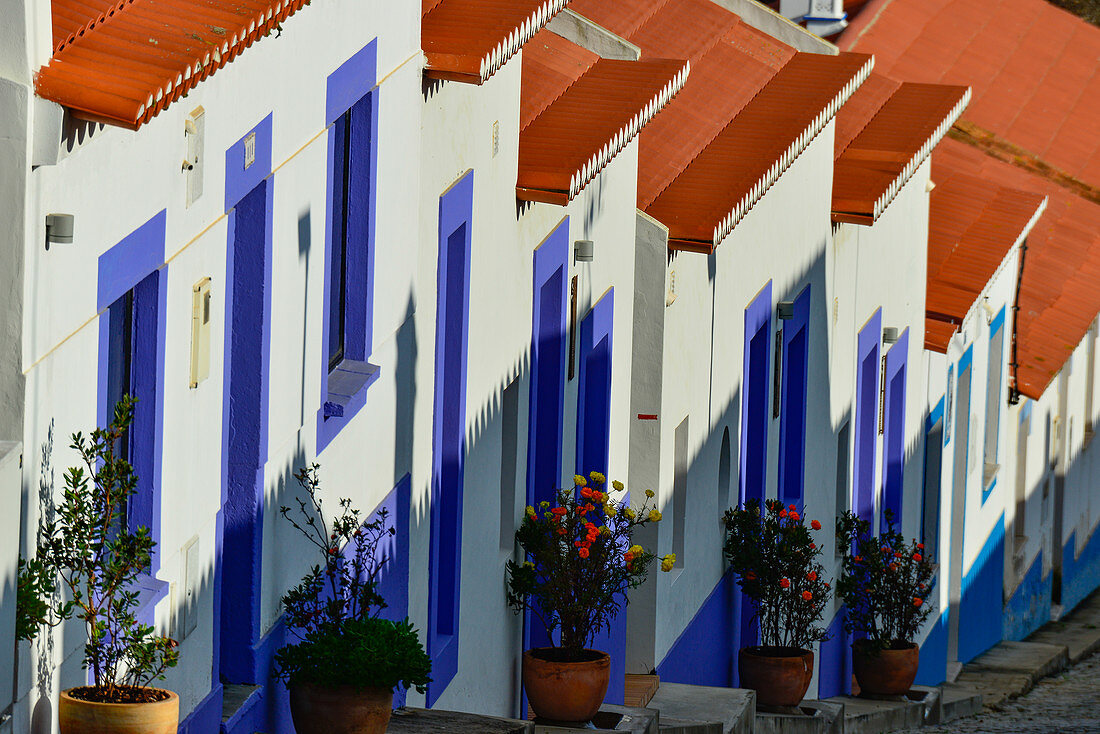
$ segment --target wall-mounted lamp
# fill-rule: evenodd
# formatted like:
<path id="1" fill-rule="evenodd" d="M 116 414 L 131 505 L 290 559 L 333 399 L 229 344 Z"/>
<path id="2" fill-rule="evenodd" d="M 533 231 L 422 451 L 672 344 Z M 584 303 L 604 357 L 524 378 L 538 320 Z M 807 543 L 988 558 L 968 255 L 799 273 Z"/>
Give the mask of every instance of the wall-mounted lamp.
<path id="1" fill-rule="evenodd" d="M 884 344 L 893 344 L 898 341 L 899 335 L 897 327 L 884 327 L 883 330 L 882 340 Z"/>
<path id="2" fill-rule="evenodd" d="M 575 262 L 592 262 L 594 258 L 594 243 L 590 240 L 578 240 L 574 242 L 575 254 Z"/>
<path id="3" fill-rule="evenodd" d="M 990 304 L 989 297 L 985 295 L 980 303 L 986 316 L 987 325 L 991 325 L 993 319 L 996 313 Z"/>
<path id="4" fill-rule="evenodd" d="M 780 320 L 791 320 L 794 316 L 794 303 L 791 301 L 781 301 L 777 303 L 777 315 Z"/>
<path id="5" fill-rule="evenodd" d="M 51 243 L 58 244 L 71 244 L 73 240 L 74 222 L 74 216 L 70 214 L 59 214 L 54 213 L 46 215 L 46 237 L 45 248 L 48 250 Z"/>

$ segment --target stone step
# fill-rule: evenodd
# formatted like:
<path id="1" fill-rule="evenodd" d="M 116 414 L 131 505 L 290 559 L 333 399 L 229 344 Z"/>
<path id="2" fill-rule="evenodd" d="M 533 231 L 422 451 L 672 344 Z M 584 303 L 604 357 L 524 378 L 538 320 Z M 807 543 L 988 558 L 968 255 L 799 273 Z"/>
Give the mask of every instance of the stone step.
<path id="1" fill-rule="evenodd" d="M 665 726 L 680 726 L 680 730 L 668 729 L 671 734 L 748 734 L 754 730 L 755 692 L 743 689 L 671 683 L 662 681 L 658 690 L 650 701 L 648 708 L 659 710 L 661 730 L 665 732 Z"/>
<path id="2" fill-rule="evenodd" d="M 532 722 L 442 710 L 407 707 L 395 710 L 387 729 L 387 734 L 530 734 L 536 728 Z"/>
<path id="3" fill-rule="evenodd" d="M 595 734 L 602 732 L 609 734 L 659 734 L 658 725 L 658 711 L 650 709 L 603 704 L 593 720 L 583 725 L 546 721 L 539 719 L 534 719 L 534 734 Z"/>
<path id="4" fill-rule="evenodd" d="M 840 696 L 827 699 L 826 702 L 844 704 L 844 734 L 878 734 L 889 731 L 917 728 L 923 726 L 925 711 L 923 704 L 899 697 L 895 700 L 881 700 L 847 696 Z"/>
<path id="5" fill-rule="evenodd" d="M 755 719 L 755 734 L 844 734 L 844 705 L 830 701 L 804 700 L 796 710 L 787 712 L 757 711 Z"/>
<path id="6" fill-rule="evenodd" d="M 974 715 L 981 712 L 983 705 L 982 694 L 972 687 L 955 683 L 946 683 L 941 686 L 941 706 L 942 710 L 941 723 L 947 723 L 957 719 Z"/>

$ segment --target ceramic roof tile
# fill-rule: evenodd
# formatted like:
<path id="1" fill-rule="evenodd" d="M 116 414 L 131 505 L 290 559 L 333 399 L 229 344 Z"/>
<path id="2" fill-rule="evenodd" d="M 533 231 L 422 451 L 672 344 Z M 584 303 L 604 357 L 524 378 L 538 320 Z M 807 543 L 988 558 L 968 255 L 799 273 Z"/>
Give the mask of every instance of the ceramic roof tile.
<path id="1" fill-rule="evenodd" d="M 426 0 L 422 4 L 421 43 L 427 62 L 425 72 L 429 77 L 479 84 L 487 80 L 567 4 L 567 0 Z"/>
<path id="2" fill-rule="evenodd" d="M 80 118 L 132 128 L 142 125 L 302 7 L 308 0 L 240 0 L 223 6 L 204 0 L 123 0 L 108 4 L 94 0 L 52 0 L 55 29 L 55 51 L 50 61 L 35 74 L 36 94 L 70 108 Z"/>
<path id="3" fill-rule="evenodd" d="M 598 61 L 598 55 L 546 29 L 542 29 L 526 44 L 521 68 L 520 131 L 525 128 L 572 84 Z"/>
<path id="4" fill-rule="evenodd" d="M 517 198 L 565 205 L 580 192 L 603 168 L 683 86 L 689 71 L 688 61 L 652 58 L 635 61 L 604 59 L 577 61 L 577 54 L 570 53 L 553 39 L 543 39 L 527 49 L 523 56 L 525 82 L 547 74 L 551 80 L 525 84 L 521 93 L 521 111 L 526 121 L 520 132 L 517 186 Z M 562 83 L 571 77 L 570 83 L 562 89 Z"/>
<path id="5" fill-rule="evenodd" d="M 839 155 L 835 162 L 832 207 L 834 221 L 870 223 L 877 219 L 959 116 L 969 100 L 970 91 L 967 87 L 907 82 L 899 85 Z M 847 104 L 838 114 L 839 119 L 862 114 L 865 110 L 858 108 L 850 111 Z"/>

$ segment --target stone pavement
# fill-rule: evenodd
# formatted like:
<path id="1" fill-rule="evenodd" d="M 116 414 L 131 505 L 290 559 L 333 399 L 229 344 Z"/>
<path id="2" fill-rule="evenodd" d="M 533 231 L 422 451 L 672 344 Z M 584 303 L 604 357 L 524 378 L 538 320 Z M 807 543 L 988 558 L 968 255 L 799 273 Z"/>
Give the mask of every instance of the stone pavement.
<path id="1" fill-rule="evenodd" d="M 925 734 L 945 734 L 957 732 L 961 734 L 1049 734 L 1100 734 L 1100 655 L 1094 654 L 1081 663 L 1063 672 L 1039 681 L 1031 691 L 1020 697 L 1006 701 L 995 707 L 987 707 L 983 713 L 970 718 L 960 719 L 943 726 L 927 727 L 910 731 Z"/>

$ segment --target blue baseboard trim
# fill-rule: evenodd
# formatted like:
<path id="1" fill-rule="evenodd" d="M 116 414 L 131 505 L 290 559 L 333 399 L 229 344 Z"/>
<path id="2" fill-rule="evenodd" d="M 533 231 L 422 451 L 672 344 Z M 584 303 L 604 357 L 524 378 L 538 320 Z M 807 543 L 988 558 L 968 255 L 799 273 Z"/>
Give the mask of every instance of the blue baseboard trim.
<path id="1" fill-rule="evenodd" d="M 211 690 L 179 725 L 178 734 L 210 734 L 219 730 L 221 724 L 223 695 L 222 685 L 216 682 Z"/>
<path id="2" fill-rule="evenodd" d="M 727 571 L 721 578 L 665 656 L 655 667 L 662 681 L 689 684 L 715 686 L 732 686 L 738 636 L 735 630 L 734 597 L 735 584 L 732 572 Z"/>
<path id="3" fill-rule="evenodd" d="M 948 620 L 949 613 L 946 609 L 936 620 L 921 646 L 918 670 L 915 683 L 919 685 L 931 686 L 940 685 L 946 678 Z"/>
<path id="4" fill-rule="evenodd" d="M 1065 614 L 1071 611 L 1100 585 L 1100 533 L 1093 532 L 1079 555 L 1076 554 L 1076 529 L 1062 549 L 1063 556 L 1061 601 Z"/>
<path id="5" fill-rule="evenodd" d="M 1008 640 L 1023 640 L 1049 620 L 1051 614 L 1052 590 L 1050 573 L 1044 578 L 1042 574 L 1044 557 L 1040 549 L 1027 572 L 1005 604 L 1004 611 L 1002 637 Z"/>

